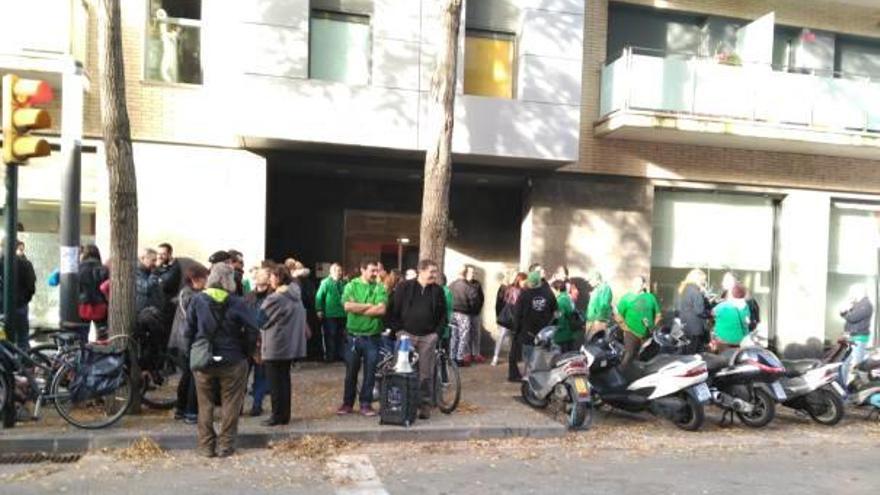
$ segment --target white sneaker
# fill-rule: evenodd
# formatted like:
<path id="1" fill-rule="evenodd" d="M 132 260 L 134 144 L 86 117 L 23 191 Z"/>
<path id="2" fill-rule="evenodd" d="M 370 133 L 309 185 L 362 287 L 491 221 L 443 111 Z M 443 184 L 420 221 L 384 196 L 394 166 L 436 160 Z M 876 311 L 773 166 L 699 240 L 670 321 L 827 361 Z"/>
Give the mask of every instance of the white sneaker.
<path id="1" fill-rule="evenodd" d="M 495 367 L 496 366 L 498 365 L 498 358 L 494 356 L 491 362 L 491 366 Z"/>

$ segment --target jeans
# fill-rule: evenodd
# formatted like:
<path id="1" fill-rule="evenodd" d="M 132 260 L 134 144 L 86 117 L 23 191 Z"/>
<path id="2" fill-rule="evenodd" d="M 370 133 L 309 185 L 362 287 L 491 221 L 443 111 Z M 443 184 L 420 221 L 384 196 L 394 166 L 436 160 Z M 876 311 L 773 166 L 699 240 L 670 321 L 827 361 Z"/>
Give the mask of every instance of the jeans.
<path id="1" fill-rule="evenodd" d="M 867 346 L 867 342 L 852 340 L 853 347 L 852 351 L 839 370 L 839 374 L 838 381 L 844 388 L 846 391 L 851 371 L 854 368 L 864 360 Z"/>
<path id="2" fill-rule="evenodd" d="M 182 365 L 181 376 L 178 384 L 176 408 L 177 412 L 186 415 L 196 415 L 198 412 L 198 407 L 195 380 L 192 372 L 189 367 L 188 361 Z"/>
<path id="3" fill-rule="evenodd" d="M 511 346 L 508 358 L 508 379 L 513 381 L 522 379 L 522 374 L 519 367 L 519 362 L 522 358 L 522 342 L 520 337 L 515 334 L 511 334 Z"/>
<path id="4" fill-rule="evenodd" d="M 373 391 L 375 384 L 375 373 L 379 357 L 379 347 L 381 339 L 379 335 L 369 336 L 357 336 L 349 334 L 345 347 L 346 373 L 344 387 L 343 405 L 354 406 L 359 371 L 362 364 L 364 368 L 359 397 L 361 407 L 371 405 L 373 398 Z"/>
<path id="5" fill-rule="evenodd" d="M 253 404 L 252 408 L 258 410 L 262 410 L 263 401 L 269 386 L 267 382 L 265 367 L 261 364 L 252 364 L 253 372 L 253 381 L 252 386 Z"/>
<path id="6" fill-rule="evenodd" d="M 482 324 L 480 315 L 470 315 L 470 356 L 481 356 L 481 342 Z"/>
<path id="7" fill-rule="evenodd" d="M 14 313 L 16 320 L 16 336 L 9 335 L 8 338 L 16 344 L 21 349 L 25 351 L 29 350 L 29 309 L 27 304 L 25 306 L 17 308 Z"/>
<path id="8" fill-rule="evenodd" d="M 499 325 L 498 327 L 499 331 L 499 336 L 496 342 L 493 359 L 493 363 L 497 361 L 499 357 L 502 346 L 504 341 L 511 333 L 509 329 Z"/>
<path id="9" fill-rule="evenodd" d="M 344 345 L 345 347 L 345 328 L 346 318 L 324 318 L 322 324 L 324 332 L 325 360 L 329 362 L 335 361 L 344 360 L 345 356 Z"/>
<path id="10" fill-rule="evenodd" d="M 525 365 L 526 375 L 528 372 L 532 356 L 535 350 L 535 345 L 522 345 L 522 351 Z"/>
<path id="11" fill-rule="evenodd" d="M 291 368 L 292 360 L 289 359 L 285 360 L 265 360 L 263 365 L 270 390 L 272 409 L 271 420 L 278 423 L 285 424 L 289 423 L 291 416 Z"/>

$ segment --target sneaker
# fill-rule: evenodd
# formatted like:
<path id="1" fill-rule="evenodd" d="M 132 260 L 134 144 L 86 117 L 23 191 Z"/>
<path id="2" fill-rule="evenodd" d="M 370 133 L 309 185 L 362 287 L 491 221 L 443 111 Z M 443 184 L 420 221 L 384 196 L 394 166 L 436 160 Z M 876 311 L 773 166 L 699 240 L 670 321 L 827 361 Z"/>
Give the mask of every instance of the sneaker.
<path id="1" fill-rule="evenodd" d="M 362 405 L 360 408 L 360 413 L 362 416 L 369 417 L 375 417 L 378 413 L 373 409 L 372 405 L 366 404 L 368 405 Z"/>
<path id="2" fill-rule="evenodd" d="M 182 420 L 185 418 L 185 414 L 184 412 L 179 410 L 175 410 L 174 413 L 174 420 Z"/>
<path id="3" fill-rule="evenodd" d="M 253 407 L 250 411 L 249 415 L 251 416 L 249 417 L 258 417 L 262 415 L 263 411 L 261 407 Z"/>
<path id="4" fill-rule="evenodd" d="M 498 358 L 496 357 L 497 358 L 493 358 L 491 362 L 491 366 L 496 367 L 498 364 Z"/>
<path id="5" fill-rule="evenodd" d="M 184 423 L 189 425 L 193 425 L 197 424 L 198 420 L 198 418 L 197 414 L 185 414 L 183 419 Z"/>
<path id="6" fill-rule="evenodd" d="M 343 404 L 343 405 L 338 408 L 336 412 L 336 415 L 342 416 L 347 415 L 349 415 L 353 413 L 353 408 L 352 406 Z"/>
<path id="7" fill-rule="evenodd" d="M 486 362 L 486 358 L 484 356 L 480 355 L 476 355 L 472 356 L 472 358 L 473 361 L 478 364 L 482 364 Z"/>

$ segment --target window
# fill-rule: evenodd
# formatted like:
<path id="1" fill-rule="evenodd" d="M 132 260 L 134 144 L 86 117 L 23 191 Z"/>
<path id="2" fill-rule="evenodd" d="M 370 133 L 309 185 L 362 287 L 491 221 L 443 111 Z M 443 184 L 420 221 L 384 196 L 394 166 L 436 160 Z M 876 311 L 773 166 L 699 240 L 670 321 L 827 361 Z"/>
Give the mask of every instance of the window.
<path id="1" fill-rule="evenodd" d="M 149 0 L 149 7 L 146 30 L 145 80 L 173 83 L 202 84 L 201 47 L 201 0 Z"/>
<path id="2" fill-rule="evenodd" d="M 464 94 L 510 99 L 513 98 L 514 48 L 514 34 L 470 29 L 466 31 L 465 54 Z"/>
<path id="3" fill-rule="evenodd" d="M 717 295 L 721 293 L 720 285 L 725 272 L 729 270 L 734 272 L 760 306 L 760 330 L 767 336 L 770 320 L 776 201 L 767 197 L 733 194 L 658 190 L 655 194 L 653 218 L 651 278 L 652 288 L 666 311 L 674 308 L 680 283 L 692 268 L 699 268 L 708 274 L 709 290 Z"/>
<path id="4" fill-rule="evenodd" d="M 309 78 L 319 79 L 355 85 L 367 85 L 370 81 L 370 52 L 371 48 L 370 31 L 370 16 L 313 10 L 310 20 L 310 45 Z"/>

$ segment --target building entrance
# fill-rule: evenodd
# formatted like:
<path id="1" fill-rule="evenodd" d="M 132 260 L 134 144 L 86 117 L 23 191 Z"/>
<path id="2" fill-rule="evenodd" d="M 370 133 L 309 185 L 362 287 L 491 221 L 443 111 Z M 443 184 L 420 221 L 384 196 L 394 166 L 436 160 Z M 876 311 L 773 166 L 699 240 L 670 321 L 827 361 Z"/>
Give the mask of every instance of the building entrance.
<path id="1" fill-rule="evenodd" d="M 388 269 L 396 268 L 402 270 L 415 267 L 418 261 L 418 240 L 420 221 L 420 215 L 374 211 L 346 210 L 344 220 L 344 265 L 347 270 L 353 270 L 365 259 L 378 260 Z"/>

